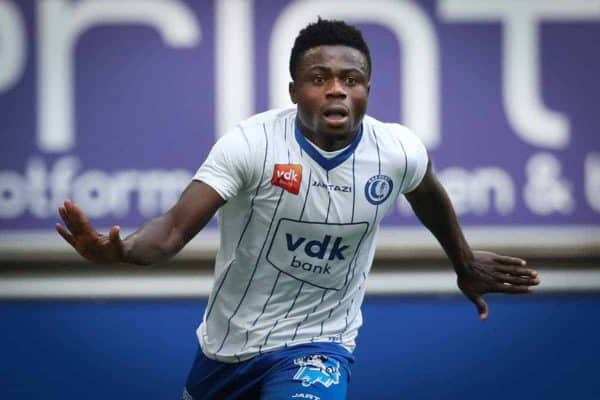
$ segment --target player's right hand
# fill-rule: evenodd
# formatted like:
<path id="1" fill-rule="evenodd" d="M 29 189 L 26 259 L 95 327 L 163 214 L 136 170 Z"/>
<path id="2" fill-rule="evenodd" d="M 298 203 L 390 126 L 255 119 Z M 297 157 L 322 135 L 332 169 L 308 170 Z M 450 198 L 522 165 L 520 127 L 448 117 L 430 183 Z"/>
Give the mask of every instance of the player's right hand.
<path id="1" fill-rule="evenodd" d="M 62 206 L 58 208 L 58 212 L 66 227 L 63 227 L 59 222 L 55 226 L 57 232 L 81 255 L 85 258 L 93 262 L 102 264 L 119 262 L 124 260 L 124 246 L 119 234 L 120 230 L 120 226 L 113 226 L 110 230 L 108 236 L 100 234 L 96 231 L 80 208 L 70 200 L 66 200 Z"/>

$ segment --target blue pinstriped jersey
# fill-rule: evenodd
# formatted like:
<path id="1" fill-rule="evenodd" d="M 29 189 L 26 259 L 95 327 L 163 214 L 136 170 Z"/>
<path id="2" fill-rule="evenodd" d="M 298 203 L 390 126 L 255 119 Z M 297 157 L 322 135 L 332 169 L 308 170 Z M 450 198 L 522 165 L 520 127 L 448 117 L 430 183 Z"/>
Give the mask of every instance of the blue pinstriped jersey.
<path id="1" fill-rule="evenodd" d="M 220 245 L 215 264 L 215 281 L 203 320 L 197 332 L 202 350 L 208 357 L 227 362 L 243 361 L 261 353 L 308 342 L 337 342 L 352 351 L 362 319 L 360 308 L 364 296 L 366 279 L 373 259 L 376 236 L 380 222 L 399 194 L 413 190 L 424 177 L 428 160 L 424 145 L 409 129 L 398 124 L 383 123 L 365 115 L 360 130 L 351 144 L 343 150 L 328 154 L 307 141 L 295 126 L 296 108 L 268 111 L 242 122 L 217 142 L 194 178 L 212 186 L 227 202 L 218 212 Z"/>

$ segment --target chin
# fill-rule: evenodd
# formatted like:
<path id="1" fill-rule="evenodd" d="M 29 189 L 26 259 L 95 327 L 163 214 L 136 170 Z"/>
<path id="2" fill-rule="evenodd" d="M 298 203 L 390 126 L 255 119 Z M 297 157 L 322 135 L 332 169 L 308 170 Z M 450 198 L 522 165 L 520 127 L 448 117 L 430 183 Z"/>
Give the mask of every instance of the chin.
<path id="1" fill-rule="evenodd" d="M 331 126 L 325 125 L 327 126 L 320 127 L 319 132 L 322 134 L 324 134 L 332 136 L 338 136 L 340 137 L 348 135 L 351 131 L 351 130 L 352 129 L 347 126 Z"/>
<path id="2" fill-rule="evenodd" d="M 319 127 L 319 131 L 324 133 L 329 132 L 333 134 L 339 135 L 342 134 L 346 134 L 352 131 L 353 129 L 353 124 L 348 121 L 347 122 L 337 125 L 339 124 L 333 124 L 321 123 Z"/>

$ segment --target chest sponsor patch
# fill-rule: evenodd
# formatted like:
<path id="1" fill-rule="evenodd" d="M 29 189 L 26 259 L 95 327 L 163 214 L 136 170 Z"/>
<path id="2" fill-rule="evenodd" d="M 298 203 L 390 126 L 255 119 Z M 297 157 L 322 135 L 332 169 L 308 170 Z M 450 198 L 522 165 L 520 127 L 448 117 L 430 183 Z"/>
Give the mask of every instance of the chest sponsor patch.
<path id="1" fill-rule="evenodd" d="M 299 192 L 302 179 L 302 166 L 299 164 L 275 164 L 274 167 L 271 183 L 276 186 L 278 186 L 291 193 L 297 195 Z"/>
<path id="2" fill-rule="evenodd" d="M 341 224 L 329 223 L 307 222 L 281 218 L 278 223 L 266 257 L 267 261 L 273 266 L 282 272 L 296 279 L 324 289 L 341 290 L 347 281 L 352 262 L 361 243 L 368 229 L 369 224 L 365 222 Z"/>

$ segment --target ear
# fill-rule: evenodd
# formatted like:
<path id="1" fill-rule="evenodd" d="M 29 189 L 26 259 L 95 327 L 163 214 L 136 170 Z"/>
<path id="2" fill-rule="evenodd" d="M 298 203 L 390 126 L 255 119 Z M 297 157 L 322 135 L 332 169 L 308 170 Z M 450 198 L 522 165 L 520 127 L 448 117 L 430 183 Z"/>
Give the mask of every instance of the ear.
<path id="1" fill-rule="evenodd" d="M 291 100 L 293 104 L 297 104 L 296 95 L 296 91 L 295 84 L 293 81 L 289 83 L 288 89 L 290 97 Z"/>
<path id="2" fill-rule="evenodd" d="M 370 93 L 370 91 L 371 85 L 370 80 L 367 84 L 367 97 Z"/>

